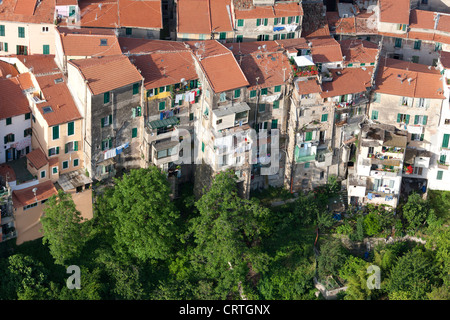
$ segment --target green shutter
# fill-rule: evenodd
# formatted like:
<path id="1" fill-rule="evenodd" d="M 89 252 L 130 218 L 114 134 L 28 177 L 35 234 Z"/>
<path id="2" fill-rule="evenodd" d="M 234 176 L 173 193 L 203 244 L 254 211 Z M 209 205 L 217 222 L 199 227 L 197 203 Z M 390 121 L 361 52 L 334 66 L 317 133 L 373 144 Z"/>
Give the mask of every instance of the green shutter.
<path id="1" fill-rule="evenodd" d="M 256 26 L 260 26 L 261 24 L 261 19 L 257 19 L 256 22 Z"/>
<path id="2" fill-rule="evenodd" d="M 138 137 L 137 136 L 137 128 L 132 128 L 132 138 Z"/>
<path id="3" fill-rule="evenodd" d="M 109 138 L 108 144 L 109 148 L 112 148 L 112 138 Z"/>
<path id="4" fill-rule="evenodd" d="M 110 100 L 110 92 L 105 92 L 104 95 L 104 104 L 108 103 Z"/>
<path id="5" fill-rule="evenodd" d="M 68 125 L 68 134 L 69 136 L 74 134 L 74 122 L 69 122 Z"/>
<path id="6" fill-rule="evenodd" d="M 439 170 L 437 173 L 437 180 L 442 180 L 443 176 L 443 171 Z"/>
<path id="7" fill-rule="evenodd" d="M 444 148 L 448 148 L 450 138 L 450 134 L 444 134 L 443 139 L 442 147 Z"/>
<path id="8" fill-rule="evenodd" d="M 423 116 L 423 123 L 421 124 L 426 125 L 427 123 L 427 116 L 425 116 L 427 115 Z"/>
<path id="9" fill-rule="evenodd" d="M 236 42 L 243 42 L 243 35 L 237 35 L 236 40 Z"/>
<path id="10" fill-rule="evenodd" d="M 4 25 L 0 25 L 0 36 L 5 36 L 5 26 Z"/>
<path id="11" fill-rule="evenodd" d="M 4 45 L 4 51 L 7 52 L 8 52 L 8 43 L 5 42 Z"/>
<path id="12" fill-rule="evenodd" d="M 378 112 L 377 110 L 373 110 L 372 112 L 372 116 L 371 119 L 374 120 L 378 120 Z"/>
<path id="13" fill-rule="evenodd" d="M 18 27 L 18 37 L 20 38 L 24 38 L 25 36 L 25 31 L 24 27 Z"/>
<path id="14" fill-rule="evenodd" d="M 244 20 L 242 19 L 238 19 L 237 26 L 240 27 L 244 26 Z"/>
<path id="15" fill-rule="evenodd" d="M 105 127 L 104 126 L 104 118 L 101 118 L 101 128 Z"/>
<path id="16" fill-rule="evenodd" d="M 57 125 L 52 128 L 53 140 L 59 139 L 59 126 Z"/>
<path id="17" fill-rule="evenodd" d="M 308 132 L 306 132 L 305 137 L 305 141 L 309 141 L 312 140 L 312 131 Z"/>
<path id="18" fill-rule="evenodd" d="M 43 45 L 43 54 L 46 55 L 50 54 L 49 45 Z"/>
<path id="19" fill-rule="evenodd" d="M 277 92 L 281 92 L 281 85 L 277 85 L 279 86 L 275 86 L 274 91 L 274 92 L 279 93 Z"/>
<path id="20" fill-rule="evenodd" d="M 419 116 L 417 115 L 415 115 L 414 120 L 414 124 L 418 124 L 419 122 Z"/>
<path id="21" fill-rule="evenodd" d="M 79 160 L 78 159 L 74 159 L 73 164 L 74 167 L 77 167 L 79 164 Z"/>
<path id="22" fill-rule="evenodd" d="M 67 142 L 65 145 L 65 153 L 67 154 L 69 151 L 68 152 L 69 148 L 69 144 Z"/>
<path id="23" fill-rule="evenodd" d="M 57 147 L 56 148 L 56 154 L 59 154 L 59 149 L 61 148 Z"/>
<path id="24" fill-rule="evenodd" d="M 256 92 L 257 94 L 256 90 L 251 90 L 250 93 L 250 98 L 256 97 Z"/>
<path id="25" fill-rule="evenodd" d="M 78 151 L 78 141 L 74 141 L 74 151 Z"/>
<path id="26" fill-rule="evenodd" d="M 326 122 L 328 119 L 328 114 L 322 114 L 321 121 L 322 122 Z"/>
<path id="27" fill-rule="evenodd" d="M 445 164 L 446 160 L 446 155 L 444 154 L 440 156 L 440 158 L 439 162 L 443 164 Z"/>
<path id="28" fill-rule="evenodd" d="M 402 114 L 398 113 L 397 118 L 397 123 L 400 123 L 401 122 L 401 118 Z"/>
<path id="29" fill-rule="evenodd" d="M 285 24 L 285 17 L 282 17 L 281 20 L 281 24 Z"/>
<path id="30" fill-rule="evenodd" d="M 299 23 L 300 16 L 296 16 L 296 18 L 295 22 L 298 23 Z"/>
<path id="31" fill-rule="evenodd" d="M 240 96 L 241 89 L 240 91 L 240 89 L 236 89 L 234 93 L 235 98 L 239 98 Z"/>
<path id="32" fill-rule="evenodd" d="M 268 24 L 268 20 L 266 17 L 264 20 L 264 26 L 267 26 Z"/>
<path id="33" fill-rule="evenodd" d="M 139 83 L 135 83 L 134 85 L 133 83 L 133 95 L 138 94 L 139 92 Z"/>
<path id="34" fill-rule="evenodd" d="M 274 18 L 274 25 L 277 25 L 279 23 L 279 19 L 278 18 Z"/>
<path id="35" fill-rule="evenodd" d="M 273 109 L 278 109 L 279 107 L 279 100 L 275 101 L 273 103 Z"/>
<path id="36" fill-rule="evenodd" d="M 409 124 L 410 116 L 411 115 L 406 114 L 405 121 L 406 124 Z"/>
<path id="37" fill-rule="evenodd" d="M 277 125 L 278 119 L 273 119 L 271 125 L 271 129 L 277 129 L 278 123 Z"/>
<path id="38" fill-rule="evenodd" d="M 160 103 L 159 101 L 159 111 L 165 110 L 165 101 L 161 101 Z"/>

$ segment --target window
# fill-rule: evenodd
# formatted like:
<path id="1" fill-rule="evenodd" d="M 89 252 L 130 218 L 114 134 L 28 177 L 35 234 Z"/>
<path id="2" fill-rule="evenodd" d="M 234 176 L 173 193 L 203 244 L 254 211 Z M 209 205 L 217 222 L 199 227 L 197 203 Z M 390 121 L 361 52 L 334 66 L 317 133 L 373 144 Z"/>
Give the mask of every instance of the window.
<path id="1" fill-rule="evenodd" d="M 49 157 L 55 155 L 59 154 L 59 147 L 52 147 L 54 148 L 50 148 L 48 151 L 48 155 Z"/>
<path id="2" fill-rule="evenodd" d="M 435 49 L 433 50 L 437 51 L 441 51 L 442 49 L 442 43 L 437 42 L 436 44 L 435 42 Z"/>
<path id="3" fill-rule="evenodd" d="M 109 103 L 110 101 L 110 92 L 105 92 L 104 95 L 104 104 Z"/>
<path id="4" fill-rule="evenodd" d="M 57 174 L 58 172 L 58 167 L 56 166 L 54 167 L 52 167 L 52 174 Z"/>
<path id="5" fill-rule="evenodd" d="M 287 21 L 288 24 L 292 23 L 293 19 L 293 17 L 288 17 L 288 23 Z"/>
<path id="6" fill-rule="evenodd" d="M 4 42 L 6 43 L 3 43 L 3 50 L 6 52 L 8 52 L 8 43 Z"/>
<path id="7" fill-rule="evenodd" d="M 236 40 L 236 42 L 243 42 L 243 35 L 237 35 Z"/>
<path id="8" fill-rule="evenodd" d="M 69 122 L 67 125 L 68 136 L 74 135 L 74 122 Z"/>
<path id="9" fill-rule="evenodd" d="M 427 116 L 425 115 L 415 115 L 414 120 L 414 124 L 419 124 L 426 125 L 427 123 Z"/>
<path id="10" fill-rule="evenodd" d="M 16 48 L 16 54 L 19 55 L 27 55 L 27 46 L 19 45 L 17 45 Z"/>
<path id="11" fill-rule="evenodd" d="M 203 153 L 205 149 L 205 145 L 203 141 L 202 143 L 202 148 L 201 149 Z"/>
<path id="12" fill-rule="evenodd" d="M 5 36 L 5 25 L 0 25 L 0 36 Z"/>
<path id="13" fill-rule="evenodd" d="M 29 120 L 31 116 L 31 113 L 26 113 L 25 116 L 25 120 Z"/>
<path id="14" fill-rule="evenodd" d="M 423 141 L 424 139 L 424 134 L 411 134 L 411 140 L 414 141 Z"/>
<path id="15" fill-rule="evenodd" d="M 100 46 L 107 46 L 107 39 L 100 39 Z"/>
<path id="16" fill-rule="evenodd" d="M 378 120 L 378 112 L 377 110 L 374 110 L 372 111 L 371 120 Z"/>
<path id="17" fill-rule="evenodd" d="M 37 206 L 37 202 L 33 203 L 23 207 L 23 211 L 25 211 L 29 209 Z"/>
<path id="18" fill-rule="evenodd" d="M 4 137 L 4 141 L 5 145 L 7 143 L 14 142 L 15 138 L 14 134 L 11 133 L 5 136 Z"/>
<path id="19" fill-rule="evenodd" d="M 397 116 L 397 121 L 398 123 L 402 123 L 409 124 L 409 122 L 410 116 L 407 114 L 400 114 L 400 112 Z"/>
<path id="20" fill-rule="evenodd" d="M 268 89 L 267 88 L 263 88 L 262 90 L 261 88 L 261 95 L 267 95 L 268 91 Z"/>
<path id="21" fill-rule="evenodd" d="M 102 128 L 106 126 L 108 126 L 112 124 L 112 115 L 108 115 L 110 116 L 107 116 L 101 119 L 101 126 Z"/>
<path id="22" fill-rule="evenodd" d="M 414 49 L 416 50 L 420 50 L 421 46 L 421 40 L 416 40 L 414 43 Z"/>
<path id="23" fill-rule="evenodd" d="M 278 127 L 278 119 L 272 119 L 271 125 L 271 129 L 277 129 Z"/>
<path id="24" fill-rule="evenodd" d="M 62 169 L 67 169 L 69 166 L 69 162 L 67 161 L 63 161 L 62 164 Z"/>
<path id="25" fill-rule="evenodd" d="M 442 180 L 443 176 L 443 172 L 444 171 L 440 170 L 437 172 L 437 176 L 436 179 L 438 180 Z"/>
<path id="26" fill-rule="evenodd" d="M 165 101 L 161 101 L 160 103 L 159 101 L 158 110 L 160 111 L 165 110 L 166 106 L 165 105 Z"/>
<path id="27" fill-rule="evenodd" d="M 322 114 L 321 118 L 321 122 L 326 122 L 328 119 L 328 114 Z"/>
<path id="28" fill-rule="evenodd" d="M 412 102 L 412 98 L 404 97 L 402 97 L 400 101 L 401 105 L 404 106 L 410 106 Z"/>
<path id="29" fill-rule="evenodd" d="M 102 146 L 101 144 L 102 150 L 108 150 L 106 149 L 112 148 L 112 138 L 110 138 L 102 140 Z"/>
<path id="30" fill-rule="evenodd" d="M 445 164 L 446 162 L 446 156 L 447 155 L 444 154 L 440 155 L 439 163 L 441 164 Z"/>
<path id="31" fill-rule="evenodd" d="M 193 121 L 194 119 L 194 113 L 190 113 L 189 116 L 189 121 Z"/>
<path id="32" fill-rule="evenodd" d="M 282 17 L 281 20 L 281 24 L 285 24 L 285 17 Z"/>
<path id="33" fill-rule="evenodd" d="M 32 134 L 32 128 L 28 128 L 24 130 L 24 137 L 31 136 Z"/>
<path id="34" fill-rule="evenodd" d="M 278 101 L 274 101 L 273 104 L 273 109 L 278 109 L 279 107 L 279 102 L 281 101 L 276 100 Z"/>
<path id="35" fill-rule="evenodd" d="M 257 90 L 251 90 L 250 93 L 250 98 L 252 98 L 256 97 L 257 92 L 255 91 Z"/>
<path id="36" fill-rule="evenodd" d="M 46 176 L 46 171 L 44 170 L 40 172 L 40 175 L 41 179 L 45 178 Z"/>
<path id="37" fill-rule="evenodd" d="M 73 162 L 73 167 L 77 167 L 79 164 L 79 159 L 74 159 Z"/>
<path id="38" fill-rule="evenodd" d="M 306 132 L 305 134 L 305 138 L 304 141 L 310 141 L 312 140 L 312 136 L 313 132 L 311 130 L 310 132 Z"/>
<path id="39" fill-rule="evenodd" d="M 274 88 L 274 92 L 276 93 L 281 92 L 281 85 L 276 86 Z"/>
<path id="40" fill-rule="evenodd" d="M 295 23 L 299 23 L 300 17 L 301 16 L 296 16 L 295 19 Z"/>
<path id="41" fill-rule="evenodd" d="M 279 38 L 279 34 L 274 34 L 273 36 L 273 40 L 279 40 L 280 36 Z"/>
<path id="42" fill-rule="evenodd" d="M 74 151 L 78 151 L 78 141 L 72 141 L 65 144 L 65 153 L 73 152 Z"/>
<path id="43" fill-rule="evenodd" d="M 46 55 L 50 54 L 50 49 L 49 45 L 43 45 L 43 54 Z"/>
<path id="44" fill-rule="evenodd" d="M 274 25 L 275 25 L 279 24 L 280 20 L 279 18 L 274 18 Z"/>
<path id="45" fill-rule="evenodd" d="M 133 83 L 133 90 L 132 88 L 133 95 L 138 94 L 139 92 L 139 83 L 135 83 L 134 85 Z"/>
<path id="46" fill-rule="evenodd" d="M 219 37 L 220 40 L 226 40 L 226 32 L 220 32 Z"/>
<path id="47" fill-rule="evenodd" d="M 132 28 L 126 28 L 126 35 L 132 35 Z"/>
<path id="48" fill-rule="evenodd" d="M 419 61 L 419 56 L 412 56 L 411 61 L 414 63 L 418 63 Z"/>
<path id="49" fill-rule="evenodd" d="M 239 98 L 240 97 L 241 89 L 236 89 L 234 92 L 234 98 Z"/>
<path id="50" fill-rule="evenodd" d="M 55 140 L 59 139 L 59 125 L 55 125 L 57 126 L 53 126 L 52 129 L 52 139 Z"/>
<path id="51" fill-rule="evenodd" d="M 395 43 L 394 47 L 397 48 L 401 48 L 402 46 L 402 39 L 400 38 L 395 38 Z"/>
<path id="52" fill-rule="evenodd" d="M 256 22 L 256 26 L 260 26 L 261 24 L 261 19 L 257 19 Z"/>
<path id="53" fill-rule="evenodd" d="M 306 169 L 310 168 L 310 162 L 305 162 L 304 167 Z"/>
<path id="54" fill-rule="evenodd" d="M 12 118 L 10 117 L 8 118 L 6 118 L 6 125 L 11 125 L 12 123 Z"/>
<path id="55" fill-rule="evenodd" d="M 449 125 L 450 123 L 450 119 L 445 119 L 444 122 L 445 125 Z"/>
<path id="56" fill-rule="evenodd" d="M 444 134 L 443 137 L 442 148 L 448 148 L 449 144 L 450 136 L 450 134 Z"/>
<path id="57" fill-rule="evenodd" d="M 265 112 L 265 104 L 259 104 L 259 106 L 258 111 L 261 112 Z"/>
<path id="58" fill-rule="evenodd" d="M 18 27 L 18 37 L 21 38 L 25 38 L 25 28 L 23 27 Z"/>
<path id="59" fill-rule="evenodd" d="M 222 102 L 226 101 L 226 94 L 227 93 L 223 92 L 221 93 L 220 94 L 219 101 Z"/>
<path id="60" fill-rule="evenodd" d="M 138 137 L 137 136 L 137 131 L 138 133 L 137 128 L 132 128 L 132 138 Z"/>
<path id="61" fill-rule="evenodd" d="M 237 26 L 239 27 L 243 27 L 244 25 L 244 20 L 242 19 L 238 19 Z"/>

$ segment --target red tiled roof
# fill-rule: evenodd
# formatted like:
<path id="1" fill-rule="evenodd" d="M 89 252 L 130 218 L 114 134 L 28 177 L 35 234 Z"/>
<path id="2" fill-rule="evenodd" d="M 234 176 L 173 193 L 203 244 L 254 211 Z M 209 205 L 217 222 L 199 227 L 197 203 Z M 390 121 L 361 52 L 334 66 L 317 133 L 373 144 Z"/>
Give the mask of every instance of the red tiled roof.
<path id="1" fill-rule="evenodd" d="M 322 82 L 322 88 L 323 92 L 321 94 L 322 98 L 325 98 L 339 96 L 347 94 L 354 94 L 366 91 L 366 88 L 371 86 L 370 82 L 374 67 L 366 67 L 364 68 L 347 68 L 340 70 L 335 69 L 329 71 L 332 75 L 333 79 L 331 82 Z M 338 72 L 342 73 L 339 76 Z"/>
<path id="2" fill-rule="evenodd" d="M 306 80 L 301 80 L 297 82 L 298 86 L 298 92 L 300 95 L 316 93 L 321 93 L 322 89 L 320 85 L 316 79 L 308 79 Z"/>
<path id="3" fill-rule="evenodd" d="M 55 0 L 42 0 L 37 6 L 33 6 L 36 2 L 36 0 L 3 0 L 3 2 L 0 6 L 0 21 L 8 21 L 28 23 L 35 23 L 37 24 L 42 23 L 53 24 L 54 15 L 55 7 Z"/>
<path id="4" fill-rule="evenodd" d="M 440 61 L 444 67 L 445 68 L 449 69 L 450 67 L 450 52 L 441 51 L 440 54 Z"/>
<path id="5" fill-rule="evenodd" d="M 155 88 L 180 83 L 182 78 L 188 81 L 199 78 L 196 72 L 193 58 L 190 50 L 182 50 L 184 51 L 166 52 L 161 52 L 131 56 L 130 59 L 133 63 L 141 72 L 141 74 L 144 78 L 144 85 L 146 89 Z"/>
<path id="6" fill-rule="evenodd" d="M 393 23 L 402 24 L 409 24 L 410 10 L 410 0 L 379 0 L 380 14 L 380 18 L 379 18 L 381 22 Z"/>
<path id="7" fill-rule="evenodd" d="M 190 49 L 186 47 L 183 43 L 178 41 L 156 40 L 142 39 L 136 38 L 132 38 L 118 37 L 119 44 L 123 53 L 137 54 L 144 53 L 149 53 L 161 51 L 180 51 L 184 50 L 189 51 Z"/>
<path id="8" fill-rule="evenodd" d="M 345 58 L 345 62 L 354 63 L 370 63 L 375 62 L 378 51 L 378 46 L 371 42 L 357 39 L 353 40 L 349 39 L 347 40 L 343 40 L 339 41 L 342 50 L 342 54 Z"/>
<path id="9" fill-rule="evenodd" d="M 434 29 L 435 22 L 434 19 L 435 14 L 434 12 L 422 10 L 415 9 L 410 11 L 410 21 L 409 23 L 411 28 L 428 29 Z"/>
<path id="10" fill-rule="evenodd" d="M 423 98 L 444 99 L 441 77 L 439 71 L 425 65 L 389 58 L 387 59 L 381 59 L 377 75 L 375 92 L 401 96 Z"/>
<path id="11" fill-rule="evenodd" d="M 337 12 L 327 12 L 326 15 L 329 26 L 330 29 L 336 33 L 340 34 L 341 33 L 349 33 L 353 34 L 356 33 L 356 21 L 355 17 L 340 18 L 339 13 Z"/>
<path id="12" fill-rule="evenodd" d="M 3 119 L 20 115 L 25 114 L 30 112 L 29 104 L 27 99 L 23 93 L 18 81 L 17 76 L 16 78 L 0 79 L 0 119 Z"/>
<path id="13" fill-rule="evenodd" d="M 14 77 L 18 75 L 19 73 L 13 64 L 8 63 L 0 60 L 0 78 L 7 78 L 5 77 L 9 75 L 12 77 Z"/>
<path id="14" fill-rule="evenodd" d="M 49 198 L 53 195 L 57 194 L 57 190 L 53 184 L 50 180 L 44 182 L 34 186 L 20 190 L 14 190 L 12 198 L 13 198 L 13 204 L 15 208 L 19 208 L 36 202 L 36 200 L 39 201 L 45 200 Z M 36 197 L 33 191 L 34 188 L 36 188 Z"/>
<path id="15" fill-rule="evenodd" d="M 76 29 L 60 27 L 58 30 L 65 56 L 86 56 L 84 57 L 115 55 L 122 53 L 119 44 L 118 40 L 113 30 L 92 28 L 82 28 Z M 101 44 L 101 40 L 106 40 L 106 45 Z"/>
<path id="16" fill-rule="evenodd" d="M 27 90 L 35 87 L 34 86 L 31 75 L 28 71 L 27 73 L 23 73 L 18 75 L 17 78 L 22 89 L 23 90 Z"/>
<path id="17" fill-rule="evenodd" d="M 39 169 L 41 168 L 48 163 L 48 160 L 46 156 L 40 148 L 38 148 L 33 150 L 26 155 L 27 158 L 33 166 L 34 168 Z"/>
<path id="18" fill-rule="evenodd" d="M 236 19 L 248 19 L 267 18 L 284 17 L 295 16 L 299 16 L 303 15 L 303 10 L 301 4 L 294 2 L 289 3 L 277 3 L 273 6 L 254 6 L 248 9 L 240 8 L 235 8 L 235 15 Z"/>
<path id="19" fill-rule="evenodd" d="M 72 60 L 68 62 L 76 67 L 88 82 L 88 86 L 93 95 L 97 95 L 112 90 L 128 85 L 142 81 L 143 78 L 136 68 L 125 55 L 116 55 L 114 56 L 98 57 L 86 59 Z"/>
<path id="20" fill-rule="evenodd" d="M 207 79 L 213 90 L 217 93 L 248 86 L 249 83 L 234 57 L 233 53 L 224 46 L 215 40 L 208 40 L 199 42 L 205 45 L 203 49 L 196 50 L 194 41 L 184 42 L 189 45 L 195 54 L 196 52 L 202 55 L 202 59 L 197 58 L 202 69 L 205 74 Z"/>
<path id="21" fill-rule="evenodd" d="M 436 29 L 440 31 L 446 32 L 450 32 L 450 15 L 446 15 L 439 13 L 439 19 L 438 24 Z"/>
<path id="22" fill-rule="evenodd" d="M 162 15 L 161 0 L 80 0 L 79 4 L 81 15 L 81 25 L 84 27 L 96 27 L 113 28 L 128 27 L 143 28 L 162 29 Z"/>
<path id="23" fill-rule="evenodd" d="M 29 55 L 25 56 L 23 55 L 19 55 L 15 56 L 18 60 L 22 62 L 27 68 L 32 68 L 32 72 L 35 76 L 44 73 L 61 72 L 55 62 L 55 55 L 48 55 L 36 54 L 32 55 Z"/>
<path id="24" fill-rule="evenodd" d="M 309 39 L 312 45 L 311 48 L 311 52 L 313 59 L 314 63 L 323 63 L 343 61 L 343 58 L 340 45 L 334 38 L 330 37 L 322 37 L 320 38 Z"/>
<path id="25" fill-rule="evenodd" d="M 0 176 L 3 180 L 3 182 L 9 181 L 8 182 L 16 181 L 16 177 L 14 169 L 6 163 L 2 163 L 4 164 L 0 164 Z"/>
<path id="26" fill-rule="evenodd" d="M 14 13 L 20 15 L 28 15 L 30 16 L 34 14 L 35 9 L 37 0 L 17 0 L 16 5 L 14 8 Z"/>
<path id="27" fill-rule="evenodd" d="M 243 55 L 251 54 L 261 50 L 261 52 L 275 52 L 278 50 L 283 50 L 281 46 L 275 41 L 249 41 L 251 42 L 231 43 L 226 43 L 223 45 L 233 52 L 234 55 L 238 55 L 239 53 Z M 262 49 L 258 49 L 259 46 Z M 296 40 L 295 38 L 291 40 Z M 263 48 L 265 45 L 265 49 Z"/>
<path id="28" fill-rule="evenodd" d="M 294 52 L 298 50 L 299 49 L 309 49 L 308 41 L 304 38 L 296 38 L 294 39 L 289 39 L 277 40 L 274 42 L 280 45 L 280 46 L 289 52 Z"/>
<path id="29" fill-rule="evenodd" d="M 78 3 L 78 0 L 56 0 L 56 5 L 59 6 L 76 5 L 77 7 Z"/>
<path id="30" fill-rule="evenodd" d="M 227 7 L 228 5 L 230 8 L 230 15 L 231 13 L 231 0 L 179 0 L 177 7 L 177 32 L 181 33 L 210 34 L 213 30 L 216 32 L 228 32 L 233 30 L 231 19 L 228 14 Z"/>

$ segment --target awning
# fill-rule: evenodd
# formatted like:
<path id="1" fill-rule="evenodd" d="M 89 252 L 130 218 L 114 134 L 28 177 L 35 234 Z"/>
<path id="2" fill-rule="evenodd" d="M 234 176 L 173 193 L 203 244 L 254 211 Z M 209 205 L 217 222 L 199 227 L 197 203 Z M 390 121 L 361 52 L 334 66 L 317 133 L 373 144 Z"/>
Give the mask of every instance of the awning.
<path id="1" fill-rule="evenodd" d="M 250 110 L 250 108 L 247 103 L 243 102 L 242 102 L 231 105 L 229 105 L 222 107 L 221 107 L 212 111 L 214 115 L 218 118 L 235 113 L 237 113 Z"/>
<path id="2" fill-rule="evenodd" d="M 60 175 L 60 176 L 57 182 L 61 187 L 64 191 L 74 189 L 80 186 L 83 186 L 87 184 L 92 183 L 92 180 L 87 176 L 86 175 L 83 169 L 79 169 L 79 170 L 74 171 Z"/>
<path id="3" fill-rule="evenodd" d="M 316 65 L 314 63 L 311 55 L 305 55 L 303 56 L 296 56 L 295 55 L 294 60 L 297 66 L 301 67 L 306 66 L 312 66 Z"/>
<path id="4" fill-rule="evenodd" d="M 172 125 L 176 125 L 179 123 L 179 119 L 178 118 L 174 116 L 166 119 L 150 121 L 148 124 L 152 129 L 156 129 L 169 126 Z"/>

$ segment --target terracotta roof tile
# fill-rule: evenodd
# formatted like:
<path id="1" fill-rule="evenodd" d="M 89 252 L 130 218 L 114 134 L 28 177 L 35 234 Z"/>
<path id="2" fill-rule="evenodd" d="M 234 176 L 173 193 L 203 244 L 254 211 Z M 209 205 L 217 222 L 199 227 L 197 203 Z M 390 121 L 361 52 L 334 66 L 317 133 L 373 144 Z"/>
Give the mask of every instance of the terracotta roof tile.
<path id="1" fill-rule="evenodd" d="M 273 6 L 253 6 L 249 9 L 239 8 L 235 7 L 235 15 L 236 19 L 247 19 L 268 18 L 283 17 L 296 16 L 303 15 L 303 11 L 302 6 L 298 3 L 293 2 L 291 3 L 277 3 Z"/>
<path id="2" fill-rule="evenodd" d="M 9 181 L 8 182 L 16 181 L 16 177 L 14 169 L 6 163 L 2 163 L 4 164 L 0 164 L 0 176 L 3 180 L 3 182 Z"/>
<path id="3" fill-rule="evenodd" d="M 441 51 L 440 54 L 440 61 L 444 67 L 445 68 L 449 69 L 450 67 L 450 52 Z"/>
<path id="4" fill-rule="evenodd" d="M 439 13 L 439 19 L 438 24 L 436 29 L 440 31 L 446 32 L 450 32 L 450 15 L 447 15 Z"/>
<path id="5" fill-rule="evenodd" d="M 338 12 L 327 12 L 326 15 L 328 23 L 330 30 L 336 33 L 341 34 L 343 33 L 348 34 L 355 34 L 356 32 L 356 21 L 355 17 L 340 18 Z"/>
<path id="6" fill-rule="evenodd" d="M 304 38 L 296 38 L 294 39 L 289 39 L 277 40 L 274 42 L 280 45 L 280 46 L 289 52 L 294 52 L 298 50 L 299 49 L 309 49 L 308 41 Z"/>
<path id="7" fill-rule="evenodd" d="M 202 59 L 197 59 L 213 90 L 217 93 L 227 91 L 238 88 L 244 87 L 250 85 L 234 57 L 233 53 L 224 46 L 215 40 L 206 40 L 206 41 L 199 42 L 204 44 L 204 48 L 199 50 L 194 47 L 196 42 L 190 41 L 184 42 L 190 46 L 194 53 L 199 53 L 202 55 Z"/>
<path id="8" fill-rule="evenodd" d="M 34 168 L 39 169 L 46 165 L 48 162 L 48 160 L 46 156 L 40 148 L 38 148 L 33 150 L 26 155 L 27 158 L 33 166 Z"/>
<path id="9" fill-rule="evenodd" d="M 300 95 L 316 93 L 321 93 L 322 89 L 320 85 L 316 79 L 308 79 L 304 80 L 301 80 L 297 82 L 296 83 L 298 87 L 298 92 Z"/>
<path id="10" fill-rule="evenodd" d="M 9 76 L 14 77 L 18 75 L 19 73 L 18 71 L 13 64 L 8 63 L 0 60 L 0 78 L 6 78 L 6 76 L 11 75 Z"/>
<path id="11" fill-rule="evenodd" d="M 113 30 L 92 28 L 81 28 L 77 29 L 60 27 L 58 30 L 64 53 L 67 56 L 89 57 L 98 55 L 103 56 L 121 54 L 121 51 L 118 40 Z M 106 44 L 100 42 L 103 40 Z"/>
<path id="12" fill-rule="evenodd" d="M 143 79 L 141 75 L 135 67 L 126 56 L 122 55 L 114 55 L 116 56 L 98 57 L 86 59 L 72 60 L 68 62 L 78 68 L 82 75 L 88 82 L 88 86 L 93 95 L 97 95 L 112 90 L 128 85 L 142 81 Z"/>
<path id="13" fill-rule="evenodd" d="M 330 82 L 322 82 L 322 88 L 323 92 L 321 94 L 322 97 L 325 98 L 344 95 L 347 94 L 353 94 L 363 92 L 365 92 L 367 87 L 371 86 L 370 82 L 374 67 L 367 67 L 365 68 L 346 68 L 342 70 L 330 70 L 330 71 L 334 79 Z M 338 72 L 342 73 L 339 76 Z"/>
<path id="14" fill-rule="evenodd" d="M 278 50 L 282 51 L 284 49 L 275 41 L 249 41 L 251 42 L 231 43 L 226 43 L 223 45 L 233 52 L 234 55 L 238 55 L 239 53 L 243 55 L 251 54 L 260 51 L 258 47 L 262 48 L 264 45 L 266 49 L 260 49 L 264 52 L 275 52 Z M 294 40 L 296 39 L 291 39 Z"/>
<path id="15" fill-rule="evenodd" d="M 28 72 L 27 73 L 23 73 L 18 75 L 17 78 L 21 87 L 22 90 L 28 90 L 34 88 L 35 85 L 34 84 L 32 79 L 32 75 Z"/>
<path id="16" fill-rule="evenodd" d="M 56 5 L 59 6 L 76 5 L 77 7 L 78 3 L 78 0 L 56 0 Z"/>
<path id="17" fill-rule="evenodd" d="M 441 76 L 438 70 L 431 68 L 429 70 L 428 66 L 400 60 L 387 58 L 389 59 L 381 59 L 377 74 L 375 92 L 401 96 L 423 98 L 444 99 L 444 95 L 442 89 L 442 82 L 440 79 Z"/>
<path id="18" fill-rule="evenodd" d="M 22 92 L 22 88 L 20 87 L 18 79 L 17 78 L 0 79 L 0 119 L 3 119 L 29 113 L 30 111 L 28 100 Z"/>
<path id="19" fill-rule="evenodd" d="M 35 75 L 51 73 L 56 72 L 61 72 L 55 62 L 55 55 L 49 55 L 35 54 L 33 55 L 29 55 L 25 56 L 23 55 L 19 55 L 15 56 L 18 60 L 22 62 L 27 68 L 32 68 L 32 73 Z"/>
<path id="20" fill-rule="evenodd" d="M 161 0 L 80 0 L 79 4 L 81 15 L 81 25 L 84 27 L 98 27 L 111 28 L 130 27 L 143 28 L 162 29 L 162 15 Z"/>
<path id="21" fill-rule="evenodd" d="M 196 72 L 193 57 L 190 50 L 182 50 L 184 51 L 168 52 L 160 52 L 148 54 L 142 54 L 134 56 L 130 56 L 130 59 L 133 63 L 141 72 L 141 74 L 144 78 L 144 85 L 146 89 L 155 88 L 180 83 L 183 77 L 186 81 L 194 80 L 199 78 Z"/>
<path id="22" fill-rule="evenodd" d="M 410 21 L 409 23 L 411 28 L 428 29 L 434 29 L 435 22 L 434 21 L 434 17 L 435 13 L 430 11 L 420 10 L 415 9 L 410 11 Z"/>
<path id="23" fill-rule="evenodd" d="M 345 58 L 345 62 L 352 63 L 373 63 L 376 61 L 376 57 L 378 52 L 378 46 L 373 43 L 368 41 L 355 39 L 356 40 L 352 40 L 343 40 L 339 41 L 342 50 L 342 54 Z"/>
<path id="24" fill-rule="evenodd" d="M 149 53 L 161 51 L 180 51 L 184 50 L 189 51 L 190 49 L 185 46 L 182 42 L 162 40 L 151 40 L 145 39 L 131 38 L 119 37 L 119 44 L 123 53 L 139 54 L 140 53 Z"/>
<path id="25" fill-rule="evenodd" d="M 13 190 L 13 204 L 15 208 L 19 208 L 36 202 L 36 198 L 38 202 L 39 201 L 45 200 L 49 198 L 53 195 L 57 194 L 57 190 L 54 186 L 52 182 L 49 180 L 34 186 L 20 190 Z M 36 197 L 34 194 L 33 189 L 36 188 Z"/>
<path id="26" fill-rule="evenodd" d="M 402 24 L 409 24 L 410 10 L 410 0 L 379 0 L 380 14 L 380 18 L 379 18 L 381 22 L 393 23 Z"/>
<path id="27" fill-rule="evenodd" d="M 323 37 L 319 38 L 309 39 L 312 45 L 311 48 L 311 53 L 313 57 L 313 61 L 316 63 L 322 63 L 343 61 L 343 58 L 340 45 L 334 38 L 328 37 Z"/>
<path id="28" fill-rule="evenodd" d="M 1 7 L 0 14 L 0 21 L 8 21 L 30 23 L 42 23 L 53 24 L 54 15 L 55 7 L 55 0 L 42 0 L 34 7 L 32 3 L 36 3 L 36 0 L 4 0 L 0 6 Z"/>

